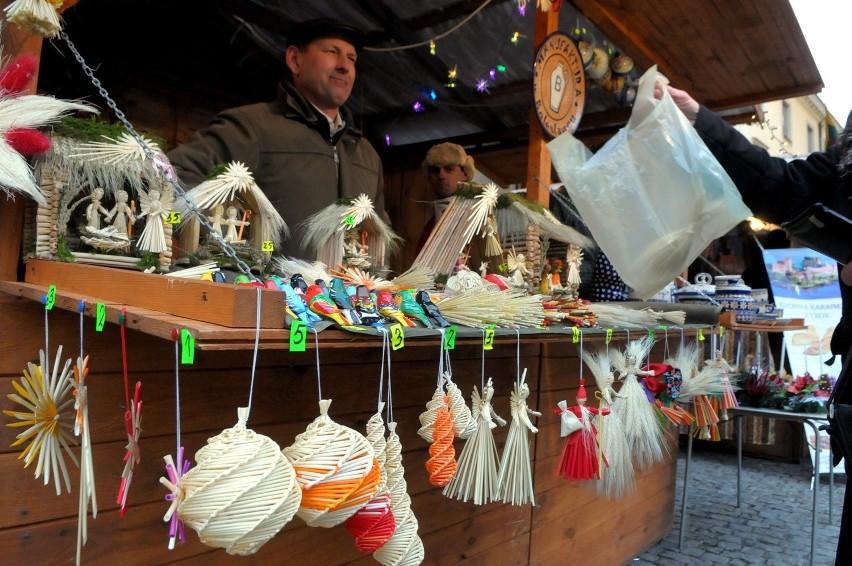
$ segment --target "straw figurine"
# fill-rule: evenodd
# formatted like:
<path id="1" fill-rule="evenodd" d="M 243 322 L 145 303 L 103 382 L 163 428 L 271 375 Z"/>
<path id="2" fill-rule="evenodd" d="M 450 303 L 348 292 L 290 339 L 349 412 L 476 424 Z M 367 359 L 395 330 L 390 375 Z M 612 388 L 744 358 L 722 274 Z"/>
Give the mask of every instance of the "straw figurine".
<path id="1" fill-rule="evenodd" d="M 725 389 L 723 382 L 723 368 L 722 364 L 705 363 L 700 369 L 696 361 L 695 370 L 691 375 L 684 372 L 681 390 L 681 399 L 685 402 L 692 402 L 695 419 L 691 433 L 696 437 L 707 440 L 720 440 L 718 428 L 719 417 L 714 407 L 714 399 L 722 396 Z"/>
<path id="2" fill-rule="evenodd" d="M 473 500 L 474 504 L 479 505 L 485 504 L 495 499 L 497 494 L 498 456 L 492 430 L 499 424 L 505 427 L 506 421 L 497 415 L 491 404 L 494 393 L 491 377 L 489 377 L 481 395 L 474 385 L 471 402 L 473 418 L 477 421 L 477 430 L 466 442 L 459 457 L 458 468 L 456 474 L 443 490 L 445 496 L 463 501 Z"/>
<path id="3" fill-rule="evenodd" d="M 202 543 L 212 547 L 224 548 L 228 554 L 245 556 L 253 554 L 283 528 L 292 518 L 299 507 L 301 494 L 294 469 L 281 452 L 280 447 L 273 440 L 246 427 L 248 408 L 238 408 L 238 424 L 213 437 L 194 455 L 197 465 L 183 475 L 179 484 L 185 495 L 177 510 L 180 520 L 196 531 Z"/>
<path id="4" fill-rule="evenodd" d="M 283 453 L 295 469 L 297 481 L 302 490 L 302 500 L 297 515 L 310 526 L 330 528 L 344 522 L 372 499 L 377 494 L 380 475 L 375 455 L 369 442 L 363 435 L 352 429 L 334 422 L 327 413 L 332 400 L 320 400 L 320 414 L 304 431 L 298 435 L 292 445 L 283 449 Z"/>
<path id="5" fill-rule="evenodd" d="M 78 522 L 76 562 L 78 566 L 81 561 L 81 547 L 87 543 L 87 515 L 89 502 L 91 502 L 93 519 L 97 517 L 97 499 L 95 489 L 94 469 L 89 418 L 87 387 L 85 380 L 88 375 L 88 355 L 84 358 L 78 357 L 73 369 L 73 378 L 69 377 L 72 383 L 74 391 L 76 416 L 74 426 L 74 434 L 81 438 L 80 479 L 80 489 L 78 511 Z"/>
<path id="6" fill-rule="evenodd" d="M 39 365 L 29 362 L 19 383 L 13 380 L 12 384 L 17 393 L 6 395 L 10 400 L 24 407 L 26 411 L 4 410 L 3 414 L 19 420 L 6 425 L 13 428 L 27 427 L 10 446 L 15 447 L 30 441 L 17 459 L 24 459 L 24 468 L 35 462 L 34 478 L 44 477 L 44 485 L 49 484 L 52 472 L 57 496 L 61 494 L 60 471 L 67 491 L 71 493 L 71 485 L 63 450 L 78 467 L 78 462 L 70 447 L 73 440 L 71 433 L 74 425 L 70 421 L 73 417 L 70 410 L 73 402 L 70 396 L 73 385 L 71 366 L 72 361 L 70 357 L 61 368 L 62 346 L 59 345 L 52 371 L 48 366 L 48 361 L 44 350 L 39 351 Z"/>
<path id="7" fill-rule="evenodd" d="M 527 407 L 527 399 L 530 393 L 529 387 L 525 381 L 527 369 L 523 373 L 515 384 L 510 400 L 511 408 L 511 423 L 501 459 L 497 482 L 497 498 L 503 502 L 515 505 L 535 504 L 532 476 L 532 466 L 530 456 L 530 444 L 529 433 L 536 434 L 538 430 L 531 421 L 530 416 L 538 417 L 542 414 Z"/>
<path id="8" fill-rule="evenodd" d="M 137 220 L 147 216 L 143 230 L 136 245 L 138 249 L 158 254 L 168 250 L 164 224 L 165 219 L 169 216 L 174 202 L 174 193 L 170 186 L 166 186 L 161 190 L 152 187 L 149 191 L 140 190 L 140 201 L 141 213 L 137 216 Z"/>
<path id="9" fill-rule="evenodd" d="M 384 566 L 418 566 L 424 559 L 425 553 L 423 543 L 418 534 L 419 523 L 410 507 L 411 500 L 407 490 L 407 483 L 405 479 L 401 456 L 402 448 L 396 429 L 397 422 L 387 422 L 388 432 L 385 448 L 385 468 L 387 475 L 387 487 L 390 495 L 395 526 L 395 531 L 387 542 L 373 554 L 374 559 Z"/>
<path id="10" fill-rule="evenodd" d="M 450 482 L 457 472 L 457 463 L 455 459 L 453 421 L 448 406 L 449 397 L 445 395 L 442 400 L 442 404 L 437 410 L 432 434 L 434 439 L 429 448 L 429 457 L 426 462 L 426 469 L 429 474 L 429 482 L 436 487 L 444 487 Z"/>
<path id="11" fill-rule="evenodd" d="M 641 339 L 629 342 L 624 353 L 614 349 L 611 354 L 622 385 L 616 398 L 612 405 L 612 412 L 617 413 L 622 420 L 634 461 L 642 469 L 649 469 L 664 459 L 663 442 L 663 430 L 660 422 L 655 413 L 655 406 L 649 399 L 639 380 L 640 376 L 649 375 L 654 372 L 639 369 L 642 360 L 649 354 L 653 340 L 647 336 Z"/>
<path id="12" fill-rule="evenodd" d="M 600 409 L 586 407 L 587 398 L 585 388 L 585 379 L 580 377 L 576 399 L 577 405 L 568 407 L 566 401 L 560 401 L 556 412 L 560 415 L 561 423 L 561 435 L 566 438 L 558 465 L 557 473 L 570 481 L 596 480 L 600 478 L 601 463 L 599 459 L 599 448 L 597 436 L 597 430 L 593 422 L 593 415 L 600 414 L 605 417 L 611 412 L 607 409 Z M 603 464 L 607 466 L 606 455 L 602 455 Z"/>
<path id="13" fill-rule="evenodd" d="M 612 372 L 610 356 L 605 352 L 593 352 L 583 352 L 582 358 L 592 373 L 599 391 L 596 395 L 599 400 L 599 410 L 593 421 L 598 431 L 600 479 L 595 484 L 598 495 L 612 499 L 619 499 L 633 490 L 635 486 L 635 473 L 624 425 L 618 413 L 611 410 L 612 405 L 619 394 L 613 389 L 615 378 Z M 606 454 L 607 466 L 603 465 L 603 454 Z M 609 414 L 604 417 L 603 410 L 610 410 Z"/>
<path id="14" fill-rule="evenodd" d="M 396 526 L 391 507 L 390 493 L 387 487 L 387 472 L 385 468 L 386 458 L 386 441 L 384 435 L 385 427 L 381 412 L 384 406 L 382 401 L 377 411 L 368 421 L 366 426 L 367 438 L 376 456 L 377 467 L 380 473 L 379 483 L 376 496 L 344 523 L 347 530 L 355 539 L 355 544 L 359 551 L 366 553 L 374 552 L 383 546 L 394 533 Z"/>

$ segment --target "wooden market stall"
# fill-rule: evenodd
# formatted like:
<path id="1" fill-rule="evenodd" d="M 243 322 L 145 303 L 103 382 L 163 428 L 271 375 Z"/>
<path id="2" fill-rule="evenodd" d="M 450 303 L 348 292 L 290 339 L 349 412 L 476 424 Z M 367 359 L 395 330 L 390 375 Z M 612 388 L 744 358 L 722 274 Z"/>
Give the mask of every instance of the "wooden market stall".
<path id="1" fill-rule="evenodd" d="M 113 294 L 115 282 L 108 276 L 93 280 L 88 291 L 63 291 L 63 285 L 87 276 L 70 265 L 34 283 L 35 263 L 23 265 L 20 259 L 23 208 L 20 200 L 0 201 L 0 388 L 8 393 L 45 342 L 45 319 L 49 320 L 50 349 L 62 343 L 69 352 L 79 348 L 80 300 L 85 300 L 85 347 L 90 356 L 90 403 L 99 517 L 88 520 L 89 540 L 83 551 L 84 562 L 108 564 L 235 563 L 242 560 L 202 545 L 193 531 L 188 532 L 186 544 L 167 550 L 168 526 L 161 521 L 166 508 L 162 456 L 176 453 L 176 373 L 180 379 L 180 425 L 182 444 L 193 454 L 207 439 L 236 422 L 236 408 L 248 402 L 255 334 L 252 324 L 203 321 L 184 312 L 176 315 L 168 302 L 189 308 L 222 299 L 213 287 L 159 291 L 146 306 Z M 530 405 L 543 413 L 533 445 L 536 506 L 489 505 L 478 507 L 448 499 L 429 484 L 424 468 L 428 446 L 417 435 L 418 415 L 434 389 L 439 344 L 435 337 L 414 338 L 393 355 L 394 419 L 398 422 L 412 508 L 418 516 L 428 564 L 549 563 L 570 556 L 610 564 L 625 563 L 666 535 L 673 526 L 676 443 L 665 463 L 641 474 L 636 492 L 618 502 L 600 501 L 590 487 L 563 481 L 554 472 L 561 448 L 558 420 L 551 415 L 557 401 L 576 397 L 580 353 L 568 334 L 522 336 L 503 333 L 485 357 L 485 371 L 498 384 L 494 407 L 507 418 L 508 394 L 519 356 L 531 387 Z M 749 27 L 769 26 L 768 33 L 736 36 L 738 42 L 775 38 L 760 49 L 738 54 L 737 69 L 761 67 L 751 82 L 713 73 L 731 64 L 724 49 L 735 49 L 731 42 L 697 33 L 690 9 L 679 4 L 677 14 L 626 6 L 624 2 L 583 0 L 573 3 L 643 64 L 658 63 L 670 77 L 691 88 L 718 109 L 744 108 L 761 100 L 814 92 L 820 81 L 810 57 L 801 57 L 802 43 L 788 4 L 769 1 L 750 8 L 726 1 L 725 20 L 747 19 Z M 4 482 L 0 550 L 7 563 L 54 563 L 72 560 L 76 547 L 78 474 L 72 470 L 73 493 L 59 496 L 24 468 L 12 443 L 16 430 L 0 426 L 0 477 Z M 260 334 L 250 426 L 285 446 L 318 414 L 316 353 L 311 343 L 307 353 L 289 353 L 281 303 L 271 298 L 263 302 L 264 327 Z M 362 430 L 376 407 L 381 360 L 380 341 L 340 331 L 323 331 L 319 343 L 323 395 L 334 400 L 329 414 L 343 424 Z M 341 564 L 375 562 L 359 553 L 344 528 L 316 529 L 294 520 L 250 559 L 251 564 L 306 563 Z M 192 103 L 176 97 L 173 83 L 132 84 L 128 118 L 147 127 L 156 121 L 172 140 L 181 140 L 213 111 L 212 106 L 188 111 Z M 125 401 L 119 319 L 126 306 L 128 378 L 142 383 L 143 415 L 142 458 L 126 515 L 120 518 L 115 499 L 127 440 L 123 420 Z M 488 151 L 485 136 L 477 137 L 477 159 L 497 177 L 546 185 L 550 173 L 535 120 L 518 140 Z M 402 226 L 410 219 L 407 205 L 422 154 L 420 145 L 402 159 L 385 159 L 389 210 Z M 455 379 L 465 393 L 481 382 L 483 351 L 480 338 L 462 338 L 452 356 Z M 196 362 L 176 369 L 172 330 L 187 329 L 196 339 Z M 610 135 L 625 118 L 624 108 L 588 118 L 589 136 Z M 9 27 L 4 29 L 6 53 L 40 53 L 41 39 L 22 37 Z M 40 300 L 51 283 L 58 287 L 57 308 L 46 316 Z M 102 333 L 91 330 L 97 302 L 106 304 L 107 324 Z M 556 16 L 539 17 L 536 36 L 557 28 Z M 780 67 L 764 68 L 752 59 L 776 51 Z M 701 53 L 707 72 L 699 75 L 684 54 Z M 586 345 L 603 345 L 603 333 L 588 333 Z M 686 331 L 689 336 L 714 325 L 705 322 Z M 612 347 L 622 346 L 629 336 L 617 332 Z M 682 34 L 691 38 L 688 47 L 677 43 Z M 505 428 L 497 433 L 498 447 L 505 441 Z M 3 395 L 0 409 L 14 408 Z M 172 96 L 179 102 L 165 109 Z M 382 156 L 398 156 L 396 148 Z M 658 33 L 670 25 L 670 35 Z"/>

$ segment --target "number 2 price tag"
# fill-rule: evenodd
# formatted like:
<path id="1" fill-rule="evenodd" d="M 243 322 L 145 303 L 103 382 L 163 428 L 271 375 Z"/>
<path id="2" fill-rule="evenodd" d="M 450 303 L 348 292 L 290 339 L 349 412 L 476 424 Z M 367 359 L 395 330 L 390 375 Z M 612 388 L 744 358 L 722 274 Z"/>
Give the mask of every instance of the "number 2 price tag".
<path id="1" fill-rule="evenodd" d="M 444 345 L 447 350 L 453 350 L 455 346 L 455 341 L 457 334 L 457 326 L 453 325 L 445 329 L 444 338 Z"/>
<path id="2" fill-rule="evenodd" d="M 393 350 L 397 350 L 404 347 L 404 332 L 401 324 L 395 324 L 390 327 L 391 337 L 391 345 Z"/>
<path id="3" fill-rule="evenodd" d="M 304 322 L 300 320 L 296 320 L 291 324 L 289 334 L 290 341 L 289 346 L 289 350 L 292 352 L 304 352 L 306 349 L 306 344 L 307 328 Z"/>

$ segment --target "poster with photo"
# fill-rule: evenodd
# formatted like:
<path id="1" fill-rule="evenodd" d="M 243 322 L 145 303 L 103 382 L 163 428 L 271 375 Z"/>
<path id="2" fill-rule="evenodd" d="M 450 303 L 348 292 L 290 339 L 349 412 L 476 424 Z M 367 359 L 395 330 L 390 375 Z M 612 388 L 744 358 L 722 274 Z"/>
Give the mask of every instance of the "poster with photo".
<path id="1" fill-rule="evenodd" d="M 808 248 L 785 248 L 781 249 L 763 249 L 763 256 L 772 291 L 776 309 L 783 309 L 782 319 L 804 318 L 805 330 L 783 332 L 786 351 L 793 375 L 803 375 L 806 371 L 815 377 L 824 374 L 835 378 L 840 369 L 840 362 L 828 367 L 824 362 L 831 356 L 829 345 L 834 329 L 841 317 L 841 302 L 836 261 Z"/>

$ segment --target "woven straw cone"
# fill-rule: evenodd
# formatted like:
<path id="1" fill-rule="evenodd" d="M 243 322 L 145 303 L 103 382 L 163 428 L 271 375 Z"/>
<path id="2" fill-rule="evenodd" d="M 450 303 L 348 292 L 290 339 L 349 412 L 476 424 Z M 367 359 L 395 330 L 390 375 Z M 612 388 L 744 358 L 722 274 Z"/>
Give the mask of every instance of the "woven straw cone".
<path id="1" fill-rule="evenodd" d="M 438 487 L 442 487 L 449 483 L 456 472 L 457 466 L 453 444 L 454 436 L 452 419 L 447 408 L 443 407 L 439 410 L 434 430 L 434 441 L 429 448 L 430 457 L 426 463 L 430 483 Z"/>
<path id="2" fill-rule="evenodd" d="M 396 423 L 391 421 L 388 425 L 389 434 L 386 442 L 385 455 L 385 468 L 387 472 L 387 484 L 391 497 L 392 511 L 396 525 L 396 529 L 388 542 L 372 554 L 375 560 L 385 566 L 416 566 L 424 561 L 425 553 L 422 541 L 417 533 L 419 525 L 414 513 L 410 508 L 410 497 L 407 492 L 407 483 L 405 479 L 401 456 L 402 448 L 398 436 L 395 431 Z"/>
<path id="3" fill-rule="evenodd" d="M 433 394 L 432 398 L 427 402 L 425 411 L 419 415 L 419 419 L 421 426 L 418 431 L 418 435 L 429 443 L 433 443 L 433 432 L 438 410 L 444 405 L 444 395 L 443 387 L 438 387 Z"/>
<path id="4" fill-rule="evenodd" d="M 449 399 L 448 406 L 453 425 L 453 429 L 456 436 L 462 439 L 466 439 L 473 435 L 477 427 L 477 423 L 472 414 L 458 386 L 452 381 L 451 377 L 448 373 L 445 377 L 447 394 Z"/>
<path id="5" fill-rule="evenodd" d="M 320 400 L 320 414 L 307 428 L 305 432 L 297 435 L 294 444 L 284 449 L 283 454 L 295 468 L 297 480 L 303 491 L 301 505 L 297 513 L 309 526 L 333 527 L 345 521 L 367 503 L 377 492 L 380 472 L 375 464 L 375 456 L 368 440 L 360 433 L 332 421 L 327 413 L 331 400 Z"/>
<path id="6" fill-rule="evenodd" d="M 229 554 L 251 555 L 282 529 L 292 518 L 298 508 L 301 496 L 294 469 L 281 454 L 280 447 L 272 440 L 245 427 L 247 411 L 241 407 L 237 425 L 208 440 L 208 444 L 196 453 L 196 466 L 183 476 L 181 483 L 186 495 L 178 510 L 179 518 L 198 533 L 201 542 L 209 546 L 225 548 Z"/>

